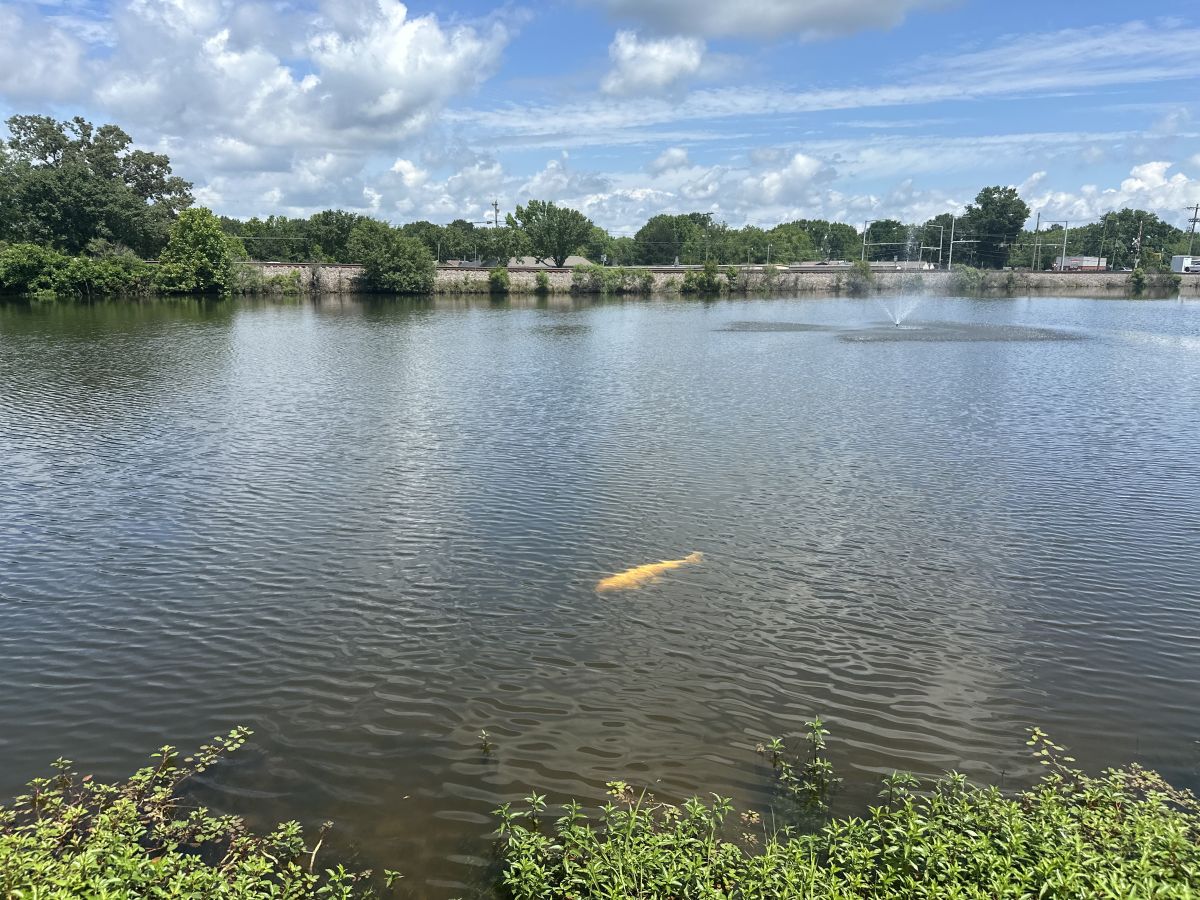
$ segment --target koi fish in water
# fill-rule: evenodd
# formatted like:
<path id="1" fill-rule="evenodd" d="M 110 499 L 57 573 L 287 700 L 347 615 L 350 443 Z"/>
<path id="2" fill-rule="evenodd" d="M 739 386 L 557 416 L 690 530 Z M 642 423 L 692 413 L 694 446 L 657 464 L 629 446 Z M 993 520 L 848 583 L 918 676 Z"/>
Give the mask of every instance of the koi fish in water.
<path id="1" fill-rule="evenodd" d="M 597 591 L 604 592 L 637 588 L 646 583 L 654 581 L 664 572 L 687 565 L 701 562 L 704 554 L 695 552 L 681 559 L 663 561 L 634 567 L 603 579 L 596 586 Z"/>

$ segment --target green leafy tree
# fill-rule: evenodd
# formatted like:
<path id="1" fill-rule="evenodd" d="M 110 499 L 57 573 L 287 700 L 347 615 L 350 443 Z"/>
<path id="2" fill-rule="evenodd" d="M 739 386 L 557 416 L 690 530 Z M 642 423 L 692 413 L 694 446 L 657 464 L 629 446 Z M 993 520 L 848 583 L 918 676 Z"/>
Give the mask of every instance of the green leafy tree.
<path id="1" fill-rule="evenodd" d="M 653 217 L 633 236 L 637 249 L 637 262 L 646 265 L 671 265 L 678 259 L 683 264 L 702 264 L 706 258 L 724 258 L 731 255 L 737 258 L 736 251 L 724 247 L 727 237 L 722 227 L 715 224 L 710 213 L 690 213 L 678 215 L 662 214 Z"/>
<path id="2" fill-rule="evenodd" d="M 80 253 L 94 237 L 114 240 L 145 256 L 156 254 L 166 242 L 170 225 L 177 213 L 191 204 L 190 184 L 173 175 L 168 157 L 132 148 L 132 137 L 115 125 L 96 126 L 80 117 L 63 122 L 41 115 L 17 115 L 6 120 L 10 135 L 0 167 L 0 239 L 45 243 L 70 253 Z"/>
<path id="3" fill-rule="evenodd" d="M 514 258 L 526 256 L 528 244 L 525 234 L 520 229 L 502 226 L 477 229 L 476 233 L 479 243 L 480 256 L 482 260 L 504 267 Z"/>
<path id="4" fill-rule="evenodd" d="M 169 241 L 161 254 L 155 280 L 157 288 L 168 293 L 229 293 L 234 287 L 237 261 L 245 257 L 245 252 L 239 240 L 226 234 L 216 216 L 207 208 L 196 208 L 183 211 L 171 229 Z"/>
<path id="5" fill-rule="evenodd" d="M 903 261 L 917 258 L 920 244 L 920 232 L 897 220 L 891 219 L 882 219 L 871 223 L 868 227 L 867 239 L 867 259 L 877 261 Z"/>
<path id="6" fill-rule="evenodd" d="M 1009 187 L 993 186 L 983 188 L 978 194 L 974 204 L 968 206 L 962 219 L 970 238 L 978 242 L 973 245 L 975 259 L 984 267 L 1001 268 L 1008 264 L 1009 253 L 1023 231 L 1030 214 L 1030 208 L 1020 197 L 1015 188 Z"/>
<path id="7" fill-rule="evenodd" d="M 363 266 L 362 286 L 372 290 L 412 294 L 432 292 L 436 270 L 433 256 L 424 242 L 380 221 L 367 219 L 356 224 L 349 236 L 348 250 L 352 259 Z"/>
<path id="8" fill-rule="evenodd" d="M 519 228 L 525 235 L 532 254 L 537 257 L 551 259 L 556 267 L 564 266 L 569 256 L 579 250 L 591 238 L 593 225 L 589 219 L 577 210 L 558 206 L 552 202 L 530 200 L 525 207 L 517 206 L 514 214 L 509 214 L 506 219 L 509 228 Z"/>

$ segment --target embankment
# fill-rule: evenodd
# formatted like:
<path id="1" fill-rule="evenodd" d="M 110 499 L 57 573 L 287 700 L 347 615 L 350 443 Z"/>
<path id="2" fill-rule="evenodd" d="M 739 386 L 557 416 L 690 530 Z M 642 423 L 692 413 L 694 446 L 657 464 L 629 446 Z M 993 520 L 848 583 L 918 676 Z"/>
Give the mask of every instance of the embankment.
<path id="1" fill-rule="evenodd" d="M 1063 273 L 985 272 L 981 289 L 989 293 L 1027 293 L 1131 295 L 1133 291 L 1129 273 Z M 736 293 L 830 294 L 846 291 L 848 274 L 845 269 L 813 268 L 752 267 L 738 267 Z M 357 291 L 356 281 L 362 270 L 358 265 L 251 262 L 266 276 L 299 274 L 301 290 L 325 293 L 348 293 Z M 945 295 L 964 292 L 954 273 L 939 271 L 914 272 L 874 271 L 873 290 L 884 293 L 917 292 Z M 441 266 L 436 273 L 435 292 L 441 294 L 488 294 L 490 287 L 487 268 Z M 513 267 L 508 270 L 511 293 L 532 294 L 537 290 L 537 275 L 544 272 L 550 293 L 570 293 L 574 274 L 571 269 Z M 680 292 L 688 267 L 661 267 L 642 270 L 651 273 L 653 293 Z M 1183 297 L 1200 297 L 1200 275 L 1183 276 L 1178 294 Z"/>

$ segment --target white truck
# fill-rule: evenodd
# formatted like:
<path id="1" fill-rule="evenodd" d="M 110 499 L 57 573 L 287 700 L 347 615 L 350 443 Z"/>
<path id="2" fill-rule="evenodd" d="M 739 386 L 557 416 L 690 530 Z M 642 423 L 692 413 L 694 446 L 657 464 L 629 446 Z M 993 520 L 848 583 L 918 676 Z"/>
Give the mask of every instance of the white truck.
<path id="1" fill-rule="evenodd" d="M 1171 266 L 1172 273 L 1179 274 L 1200 274 L 1200 257 L 1194 256 L 1177 255 L 1172 257 Z"/>

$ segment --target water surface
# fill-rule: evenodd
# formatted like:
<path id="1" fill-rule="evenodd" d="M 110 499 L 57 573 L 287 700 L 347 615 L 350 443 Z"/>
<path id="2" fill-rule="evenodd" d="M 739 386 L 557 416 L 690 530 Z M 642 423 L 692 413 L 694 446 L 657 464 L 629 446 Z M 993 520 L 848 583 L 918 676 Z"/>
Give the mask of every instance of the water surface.
<path id="1" fill-rule="evenodd" d="M 489 810 L 534 788 L 556 798 L 598 799 L 610 777 L 647 785 L 672 798 L 712 789 L 756 805 L 768 796 L 752 745 L 820 713 L 834 731 L 833 759 L 850 781 L 904 767 L 931 774 L 955 767 L 987 781 L 1028 777 L 1021 729 L 1037 722 L 1091 767 L 1137 759 L 1200 787 L 1200 302 L 1063 299 L 926 300 L 898 330 L 873 300 L 554 302 L 542 308 L 341 299 L 291 305 L 195 304 L 0 307 L 0 795 L 10 795 L 60 753 L 105 776 L 126 773 L 163 741 L 188 746 L 241 722 L 258 733 L 237 764 L 215 772 L 204 788 L 208 801 L 266 820 L 331 818 L 360 861 L 402 869 L 417 896 L 474 894 L 487 869 Z M 596 581 L 619 570 L 700 551 L 704 557 L 636 590 L 598 594 Z M 486 727 L 496 750 L 485 759 L 476 736 Z"/>

